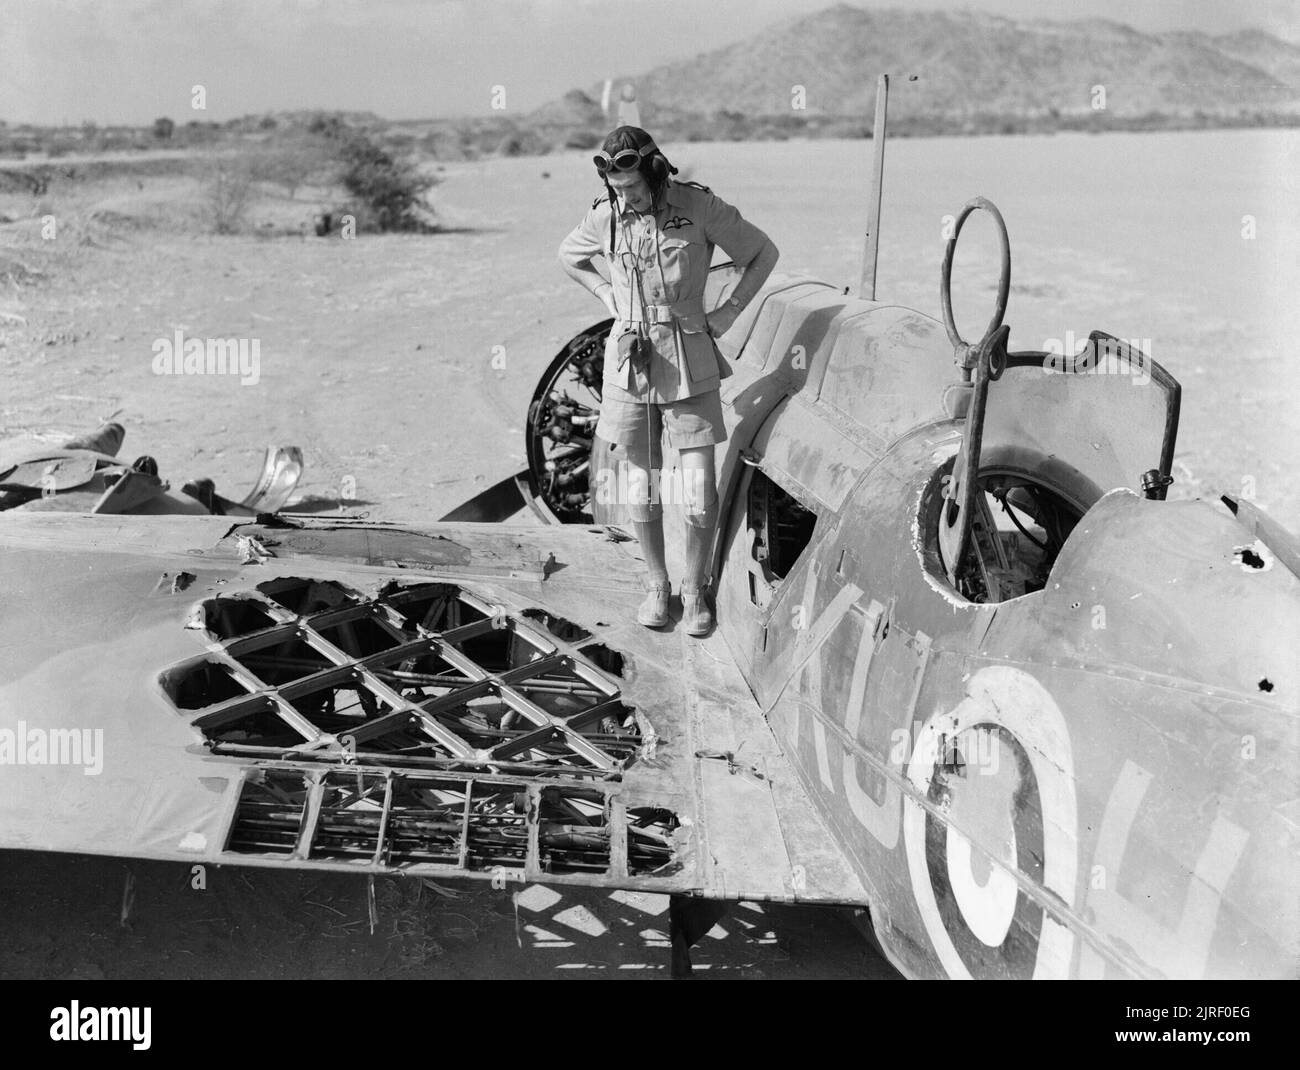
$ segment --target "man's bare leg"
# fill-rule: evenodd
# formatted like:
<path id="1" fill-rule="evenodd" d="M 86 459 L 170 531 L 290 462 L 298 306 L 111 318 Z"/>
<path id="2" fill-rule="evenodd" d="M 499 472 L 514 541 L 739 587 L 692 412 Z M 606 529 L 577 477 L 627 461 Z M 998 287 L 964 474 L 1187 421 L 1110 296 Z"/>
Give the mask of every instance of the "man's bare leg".
<path id="1" fill-rule="evenodd" d="M 667 569 L 661 502 L 657 492 L 650 457 L 645 449 L 629 448 L 627 454 L 629 499 L 628 503 L 633 525 L 647 568 L 645 580 L 647 595 L 638 610 L 638 622 L 649 627 L 663 627 L 668 621 L 668 603 L 671 593 Z"/>
<path id="2" fill-rule="evenodd" d="M 683 610 L 683 625 L 689 634 L 699 636 L 706 634 L 712 626 L 713 616 L 707 600 L 707 590 L 712 574 L 711 553 L 719 510 L 713 445 L 680 449 L 686 526 L 685 531 L 686 570 L 681 587 Z"/>

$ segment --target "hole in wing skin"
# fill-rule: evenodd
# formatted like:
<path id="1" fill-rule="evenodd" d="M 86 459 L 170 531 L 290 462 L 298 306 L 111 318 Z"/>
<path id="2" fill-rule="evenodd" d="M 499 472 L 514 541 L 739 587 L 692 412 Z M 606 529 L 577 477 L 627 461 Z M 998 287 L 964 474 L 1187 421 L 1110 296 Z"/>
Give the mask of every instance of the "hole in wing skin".
<path id="1" fill-rule="evenodd" d="M 674 834 L 681 823 L 673 811 L 656 806 L 630 808 L 627 812 L 627 869 L 630 876 L 654 874 L 667 875 L 678 865 L 674 843 Z"/>
<path id="2" fill-rule="evenodd" d="M 304 774 L 294 771 L 267 770 L 253 773 L 245 780 L 226 846 L 227 851 L 244 854 L 290 855 L 296 847 L 306 810 L 309 780 Z"/>
<path id="3" fill-rule="evenodd" d="M 559 874 L 582 873 L 608 873 L 611 863 L 610 805 L 604 793 L 597 789 L 565 789 L 548 785 L 539 793 L 538 838 L 542 867 L 545 872 Z"/>
<path id="4" fill-rule="evenodd" d="M 221 598 L 208 599 L 203 605 L 203 617 L 204 627 L 215 639 L 226 640 L 247 636 L 274 626 L 280 622 L 268 612 L 266 605 L 259 600 L 251 598 Z"/>
<path id="5" fill-rule="evenodd" d="M 590 631 L 575 623 L 564 618 L 554 615 L 543 609 L 531 607 L 523 610 L 522 615 L 529 620 L 539 623 L 557 638 L 566 643 L 576 643 L 590 638 Z"/>
<path id="6" fill-rule="evenodd" d="M 292 613 L 301 616 L 320 611 L 360 603 L 360 594 L 335 581 L 293 577 L 286 577 L 259 584 L 257 590 Z"/>
<path id="7" fill-rule="evenodd" d="M 611 790 L 596 785 L 556 784 L 530 788 L 526 783 L 364 769 L 313 769 L 265 767 L 247 771 L 225 846 L 225 853 L 383 866 L 392 869 L 431 865 L 486 874 L 536 872 L 559 875 L 611 876 L 616 820 Z M 628 876 L 664 876 L 679 867 L 673 835 L 681 824 L 673 812 L 658 805 L 631 808 L 622 820 L 627 846 Z M 535 854 L 529 836 L 536 827 Z"/>
<path id="8" fill-rule="evenodd" d="M 1234 551 L 1234 556 L 1237 562 L 1248 569 L 1264 569 L 1267 563 L 1264 558 L 1251 547 L 1236 547 Z"/>
<path id="9" fill-rule="evenodd" d="M 624 672 L 625 658 L 623 654 L 600 643 L 594 643 L 581 647 L 579 652 L 590 660 L 605 672 L 617 677 L 622 677 Z"/>
<path id="10" fill-rule="evenodd" d="M 338 582 L 299 576 L 268 580 L 247 594 L 227 593 L 194 606 L 189 624 L 221 647 L 212 657 L 192 659 L 161 673 L 162 688 L 178 709 L 203 711 L 191 721 L 218 753 L 264 758 L 479 770 L 512 775 L 617 778 L 638 756 L 649 729 L 637 711 L 622 701 L 618 677 L 624 671 L 625 655 L 596 642 L 574 651 L 572 642 L 591 636 L 587 630 L 539 609 L 516 612 L 449 583 L 390 582 L 371 598 Z"/>
<path id="11" fill-rule="evenodd" d="M 161 686 L 174 705 L 180 710 L 196 710 L 240 696 L 249 694 L 248 689 L 241 684 L 231 667 L 214 659 L 202 659 L 185 663 L 165 670 L 160 677 Z"/>

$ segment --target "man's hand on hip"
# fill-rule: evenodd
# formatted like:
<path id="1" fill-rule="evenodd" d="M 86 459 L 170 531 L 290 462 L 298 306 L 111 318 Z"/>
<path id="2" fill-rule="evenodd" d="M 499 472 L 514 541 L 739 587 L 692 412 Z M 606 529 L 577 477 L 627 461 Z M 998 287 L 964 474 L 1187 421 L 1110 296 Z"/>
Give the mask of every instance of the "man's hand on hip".
<path id="1" fill-rule="evenodd" d="M 723 306 L 708 313 L 706 317 L 709 333 L 715 338 L 719 337 L 727 332 L 733 325 L 738 316 L 737 310 L 728 304 Z"/>

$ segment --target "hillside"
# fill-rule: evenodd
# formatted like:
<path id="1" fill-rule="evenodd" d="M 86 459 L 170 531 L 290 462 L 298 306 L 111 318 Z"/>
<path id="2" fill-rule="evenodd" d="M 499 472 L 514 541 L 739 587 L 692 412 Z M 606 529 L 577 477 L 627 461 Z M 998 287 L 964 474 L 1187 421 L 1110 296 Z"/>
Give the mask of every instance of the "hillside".
<path id="1" fill-rule="evenodd" d="M 614 84 L 635 86 L 643 123 L 664 141 L 747 140 L 870 136 L 878 74 L 891 73 L 890 130 L 894 136 L 1045 133 L 1061 130 L 1109 131 L 1300 125 L 1300 46 L 1255 28 L 1217 36 L 1193 30 L 1150 35 L 1110 20 L 1018 20 L 970 11 L 869 10 L 843 4 L 773 25 L 740 42 L 646 71 L 622 72 Z M 245 116 L 222 123 L 160 119 L 151 127 L 8 125 L 0 114 L 0 160 L 43 156 L 74 159 L 87 154 L 285 146 L 330 124 L 364 132 L 395 155 L 444 161 L 495 156 L 543 155 L 556 150 L 593 148 L 616 120 L 601 109 L 602 84 L 579 87 L 530 112 L 390 121 L 368 112 L 286 112 Z M 1105 108 L 1095 107 L 1097 85 L 1105 88 Z"/>
<path id="2" fill-rule="evenodd" d="M 970 11 L 867 10 L 843 4 L 814 14 L 780 23 L 736 44 L 644 72 L 624 72 L 615 83 L 634 83 L 645 122 L 674 128 L 702 118 L 734 124 L 764 119 L 815 128 L 847 118 L 869 123 L 878 73 L 895 75 L 890 116 L 901 122 L 984 127 L 989 117 L 1063 125 L 1118 126 L 1155 115 L 1179 125 L 1300 121 L 1300 47 L 1258 30 L 1216 37 L 1200 33 L 1145 34 L 1117 22 L 1096 19 L 1075 21 L 1016 20 Z M 529 117 L 546 126 L 563 116 L 579 123 L 590 108 L 577 108 L 549 105 Z M 1093 86 L 1105 86 L 1105 113 L 1094 108 Z M 795 86 L 803 86 L 805 108 L 792 107 Z M 580 98 L 586 103 L 600 99 L 600 86 L 592 86 Z"/>

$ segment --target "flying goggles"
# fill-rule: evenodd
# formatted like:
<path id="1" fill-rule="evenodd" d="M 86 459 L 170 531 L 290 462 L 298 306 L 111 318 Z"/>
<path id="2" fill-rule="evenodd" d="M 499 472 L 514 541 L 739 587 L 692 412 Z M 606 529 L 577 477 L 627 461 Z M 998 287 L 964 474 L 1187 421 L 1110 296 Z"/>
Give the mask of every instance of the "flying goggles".
<path id="1" fill-rule="evenodd" d="M 612 156 L 604 150 L 600 151 L 592 158 L 598 172 L 603 175 L 613 171 L 625 172 L 634 170 L 639 166 L 641 159 L 658 151 L 656 144 L 652 141 L 639 149 L 628 148 L 619 151 Z"/>

